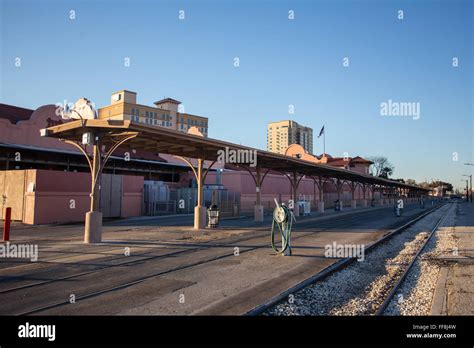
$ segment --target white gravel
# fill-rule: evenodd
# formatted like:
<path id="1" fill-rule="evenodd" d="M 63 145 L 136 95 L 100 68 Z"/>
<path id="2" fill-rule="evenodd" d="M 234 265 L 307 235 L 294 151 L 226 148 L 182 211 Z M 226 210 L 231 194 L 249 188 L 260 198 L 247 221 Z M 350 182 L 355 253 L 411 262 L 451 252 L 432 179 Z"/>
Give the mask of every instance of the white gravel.
<path id="1" fill-rule="evenodd" d="M 427 236 L 429 232 L 441 215 L 446 213 L 451 207 L 447 205 L 418 222 L 400 234 L 393 237 L 366 254 L 365 261 L 353 263 L 347 267 L 289 296 L 286 301 L 280 303 L 267 310 L 263 315 L 370 315 L 375 313 L 403 269 L 410 261 Z M 408 301 L 409 297 L 402 294 L 404 301 Z M 410 302 L 405 302 L 408 308 Z"/>
<path id="2" fill-rule="evenodd" d="M 438 279 L 440 268 L 440 262 L 435 259 L 443 255 L 450 255 L 456 250 L 457 244 L 454 234 L 454 228 L 455 212 L 457 204 L 453 204 L 442 225 L 428 243 L 423 253 L 415 263 L 401 286 L 395 295 L 393 300 L 388 306 L 383 315 L 401 315 L 405 316 L 414 315 L 429 315 L 431 310 L 432 302 Z"/>

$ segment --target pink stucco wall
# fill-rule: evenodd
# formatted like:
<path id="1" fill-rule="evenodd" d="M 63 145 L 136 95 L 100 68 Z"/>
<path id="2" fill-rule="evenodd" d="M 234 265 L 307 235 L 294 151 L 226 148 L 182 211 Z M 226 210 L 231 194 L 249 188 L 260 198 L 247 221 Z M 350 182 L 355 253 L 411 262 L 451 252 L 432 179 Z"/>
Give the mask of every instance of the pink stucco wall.
<path id="1" fill-rule="evenodd" d="M 36 172 L 36 180 L 27 184 L 27 189 L 25 193 L 26 202 L 25 207 L 25 218 L 23 222 L 30 224 L 40 224 L 66 222 L 77 222 L 84 221 L 85 213 L 90 209 L 90 174 L 86 173 L 66 172 L 46 170 L 28 170 Z M 141 215 L 141 209 L 143 189 L 143 177 L 137 176 L 123 176 L 122 182 L 121 217 L 137 216 Z"/>

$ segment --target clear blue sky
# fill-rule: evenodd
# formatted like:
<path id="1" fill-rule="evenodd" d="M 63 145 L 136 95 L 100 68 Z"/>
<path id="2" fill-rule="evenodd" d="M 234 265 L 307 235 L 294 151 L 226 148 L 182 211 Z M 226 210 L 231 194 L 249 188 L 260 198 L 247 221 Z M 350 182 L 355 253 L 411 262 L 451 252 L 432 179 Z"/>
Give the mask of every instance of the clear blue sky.
<path id="1" fill-rule="evenodd" d="M 472 1 L 276 1 L 47 1 L 1 0 L 1 57 L 0 102 L 31 108 L 86 96 L 100 107 L 109 103 L 111 93 L 123 89 L 138 91 L 138 103 L 149 105 L 165 96 L 181 100 L 187 112 L 209 117 L 210 136 L 264 149 L 266 145 L 266 126 L 267 122 L 290 118 L 315 130 L 314 153 L 322 153 L 322 140 L 315 137 L 325 123 L 327 152 L 335 156 L 384 155 L 395 165 L 394 177 L 448 181 L 462 187 L 461 174 L 473 172 L 464 162 L 473 162 L 473 37 L 474 9 Z M 418 121 L 408 117 L 384 117 L 380 115 L 380 103 L 390 100 L 404 102 L 420 102 L 422 115 Z M 349 68 L 342 67 L 342 57 L 349 57 Z M 452 68 L 452 57 L 459 57 L 459 67 Z M 288 20 L 288 10 L 295 10 L 295 20 Z M 295 106 L 295 115 L 288 115 L 289 104 Z M 124 57 L 130 57 L 131 67 L 124 67 Z M 398 20 L 396 12 L 404 10 L 404 20 Z M 21 57 L 21 67 L 15 67 L 15 57 Z M 240 57 L 240 67 L 234 67 L 234 57 Z M 178 18 L 180 9 L 185 11 L 185 21 Z M 75 11 L 76 20 L 69 19 L 70 9 Z M 453 152 L 460 154 L 457 162 L 452 160 Z"/>

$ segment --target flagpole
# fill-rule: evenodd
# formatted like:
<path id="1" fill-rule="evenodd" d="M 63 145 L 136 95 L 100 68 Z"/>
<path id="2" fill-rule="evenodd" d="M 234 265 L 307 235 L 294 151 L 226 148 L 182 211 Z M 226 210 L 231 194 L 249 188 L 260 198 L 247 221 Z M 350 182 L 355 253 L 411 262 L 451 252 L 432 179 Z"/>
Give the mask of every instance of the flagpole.
<path id="1" fill-rule="evenodd" d="M 325 131 L 324 129 L 323 136 L 323 150 L 324 156 L 326 156 L 325 147 Z"/>

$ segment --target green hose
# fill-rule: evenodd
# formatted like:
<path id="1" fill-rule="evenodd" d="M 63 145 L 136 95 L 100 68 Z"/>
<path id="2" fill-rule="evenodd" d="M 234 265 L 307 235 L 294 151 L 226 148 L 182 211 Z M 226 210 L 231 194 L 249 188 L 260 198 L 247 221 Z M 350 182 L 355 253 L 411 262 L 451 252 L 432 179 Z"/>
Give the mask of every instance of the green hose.
<path id="1" fill-rule="evenodd" d="M 275 215 L 275 211 L 274 211 L 272 223 L 271 236 L 271 245 L 273 250 L 278 254 L 283 254 L 288 248 L 290 244 L 292 224 L 293 220 L 290 209 L 287 206 L 283 205 L 280 207 L 284 210 L 285 216 L 284 220 L 280 223 L 276 220 Z M 275 244 L 275 223 L 278 227 L 278 229 L 282 238 L 282 248 L 278 249 Z M 286 229 L 286 237 L 284 237 L 284 232 Z M 279 208 L 278 206 L 275 210 Z"/>

